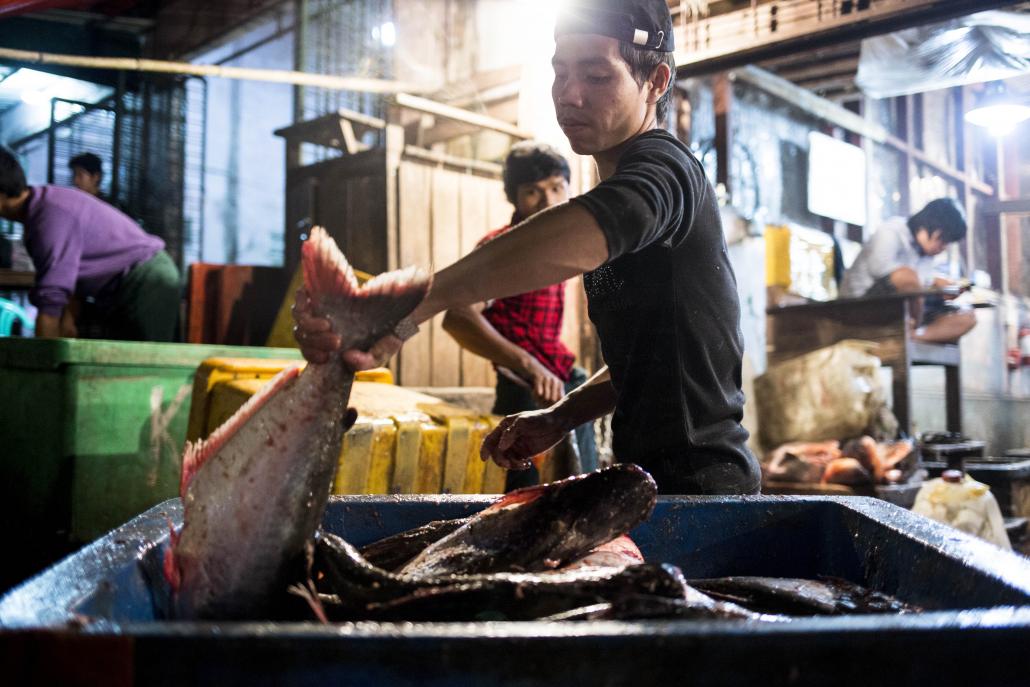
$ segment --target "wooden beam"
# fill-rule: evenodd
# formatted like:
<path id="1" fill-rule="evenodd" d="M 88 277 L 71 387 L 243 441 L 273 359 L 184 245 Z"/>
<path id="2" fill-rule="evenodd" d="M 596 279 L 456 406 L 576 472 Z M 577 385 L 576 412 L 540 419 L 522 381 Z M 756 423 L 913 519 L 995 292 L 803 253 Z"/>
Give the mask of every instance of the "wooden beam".
<path id="1" fill-rule="evenodd" d="M 423 161 L 435 163 L 469 171 L 473 171 L 496 178 L 500 178 L 503 171 L 503 166 L 495 163 L 460 157 L 423 149 L 410 145 L 405 145 L 403 149 L 403 156 Z"/>
<path id="2" fill-rule="evenodd" d="M 522 130 L 507 122 L 424 98 L 405 93 L 397 93 L 392 99 L 394 104 L 400 107 L 472 125 L 484 129 L 500 132 L 518 139 L 527 140 L 534 138 L 531 133 Z"/>
<path id="3" fill-rule="evenodd" d="M 286 70 L 262 69 L 200 64 L 147 59 L 102 57 L 94 57 L 0 48 L 0 59 L 29 64 L 56 65 L 127 71 L 162 73 L 247 80 L 308 86 L 328 89 L 383 94 L 425 90 L 414 84 L 361 77 L 337 76 Z"/>
<path id="4" fill-rule="evenodd" d="M 831 91 L 852 91 L 856 90 L 853 73 L 847 75 L 827 76 L 823 78 L 795 81 L 796 84 L 810 91 L 820 94 L 824 94 Z"/>
<path id="5" fill-rule="evenodd" d="M 343 150 L 350 154 L 368 150 L 369 146 L 359 140 L 367 131 L 382 131 L 387 124 L 382 120 L 344 109 L 340 109 L 319 117 L 275 130 L 274 134 L 286 139 L 288 148 L 297 146 L 301 143 L 309 143 Z"/>
<path id="6" fill-rule="evenodd" d="M 982 212 L 990 214 L 1001 214 L 1005 213 L 1018 214 L 1030 214 L 1030 197 L 1007 200 L 991 200 L 983 202 L 980 207 Z"/>
<path id="7" fill-rule="evenodd" d="M 469 124 L 448 120 L 437 120 L 429 115 L 425 117 L 433 122 L 427 126 L 424 122 L 417 122 L 417 136 L 413 140 L 419 147 L 428 148 L 438 143 L 450 141 L 461 136 L 483 133 L 483 128 Z M 512 119 L 516 119 L 518 114 L 518 100 L 512 100 L 496 102 L 486 108 L 486 115 L 494 117 L 503 121 L 511 121 L 502 114 L 508 114 Z"/>
<path id="8" fill-rule="evenodd" d="M 732 193 L 730 173 L 730 162 L 732 147 L 732 129 L 730 121 L 733 107 L 733 92 L 731 80 L 722 74 L 713 79 L 713 87 L 715 119 L 716 178 L 717 183 L 723 185 L 724 190 L 728 193 Z"/>
<path id="9" fill-rule="evenodd" d="M 778 73 L 783 70 L 841 59 L 858 57 L 860 53 L 860 41 L 829 45 L 819 49 L 802 52 L 794 52 L 780 57 L 762 61 L 758 66 Z"/>
<path id="10" fill-rule="evenodd" d="M 842 107 L 763 69 L 751 65 L 731 71 L 732 78 L 748 83 L 789 103 L 831 124 L 881 143 L 885 142 L 890 134 L 884 127 L 864 119 L 860 116 Z"/>
<path id="11" fill-rule="evenodd" d="M 808 62 L 785 66 L 773 70 L 777 75 L 799 84 L 810 80 L 824 78 L 830 76 L 848 75 L 852 80 L 857 72 L 859 61 L 858 56 L 822 62 Z"/>
<path id="12" fill-rule="evenodd" d="M 885 128 L 854 113 L 837 104 L 819 96 L 776 75 L 754 66 L 748 66 L 730 72 L 732 78 L 748 83 L 767 92 L 804 111 L 829 123 L 882 144 L 890 145 L 904 154 L 910 165 L 917 161 L 952 179 L 968 185 L 976 191 L 989 196 L 995 195 L 993 187 L 947 164 L 931 158 L 914 146 L 888 132 Z M 912 113 L 908 111 L 906 129 L 911 132 L 915 126 Z M 908 193 L 906 180 L 902 193 Z M 914 173 L 914 169 L 910 169 L 910 175 Z"/>
<path id="13" fill-rule="evenodd" d="M 905 141 L 890 134 L 885 142 L 911 158 L 958 182 L 969 185 L 972 189 L 989 196 L 995 196 L 995 188 L 948 164 L 929 157 L 926 153 Z"/>
<path id="14" fill-rule="evenodd" d="M 521 64 L 476 73 L 468 79 L 446 84 L 438 90 L 431 94 L 426 96 L 438 101 L 460 106 L 459 101 L 463 99 L 471 100 L 492 89 L 521 82 L 523 68 Z"/>

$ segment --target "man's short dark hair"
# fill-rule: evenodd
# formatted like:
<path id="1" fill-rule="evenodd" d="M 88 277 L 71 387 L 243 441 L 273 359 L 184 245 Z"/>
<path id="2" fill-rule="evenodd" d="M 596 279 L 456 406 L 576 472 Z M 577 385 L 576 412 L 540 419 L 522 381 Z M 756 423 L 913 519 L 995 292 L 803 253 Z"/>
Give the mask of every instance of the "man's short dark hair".
<path id="1" fill-rule="evenodd" d="M 676 72 L 676 68 L 673 53 L 638 48 L 629 43 L 621 41 L 619 43 L 620 55 L 629 67 L 631 75 L 639 86 L 643 86 L 646 81 L 650 79 L 656 68 L 661 64 L 667 64 L 670 69 L 670 79 L 665 92 L 656 103 L 656 118 L 660 128 L 664 125 L 670 105 Z"/>
<path id="2" fill-rule="evenodd" d="M 534 183 L 558 175 L 563 176 L 567 182 L 571 180 L 570 167 L 565 158 L 553 147 L 544 143 L 533 141 L 526 141 L 514 145 L 509 152 L 504 163 L 503 174 L 504 189 L 509 202 L 515 205 L 519 184 Z"/>
<path id="3" fill-rule="evenodd" d="M 924 228 L 931 234 L 939 230 L 943 241 L 949 243 L 960 241 L 966 236 L 967 228 L 965 213 L 961 205 L 955 200 L 951 198 L 939 198 L 930 202 L 921 210 L 909 218 L 908 223 L 911 232 L 915 234 L 920 228 Z"/>
<path id="4" fill-rule="evenodd" d="M 8 147 L 0 146 L 0 194 L 10 197 L 20 196 L 27 188 L 25 173 L 16 155 Z"/>
<path id="5" fill-rule="evenodd" d="M 89 152 L 84 152 L 70 159 L 68 165 L 72 169 L 81 169 L 92 175 L 102 175 L 102 160 L 96 155 Z"/>

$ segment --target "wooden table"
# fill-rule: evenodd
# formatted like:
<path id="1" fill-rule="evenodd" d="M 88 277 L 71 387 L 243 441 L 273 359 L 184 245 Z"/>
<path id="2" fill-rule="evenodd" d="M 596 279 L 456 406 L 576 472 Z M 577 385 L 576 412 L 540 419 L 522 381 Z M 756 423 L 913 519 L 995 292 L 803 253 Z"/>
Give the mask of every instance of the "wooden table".
<path id="1" fill-rule="evenodd" d="M 35 281 L 35 272 L 9 269 L 0 269 L 0 289 L 12 289 L 19 290 L 32 288 Z"/>
<path id="2" fill-rule="evenodd" d="M 876 354 L 884 365 L 892 368 L 893 411 L 903 432 L 911 433 L 911 392 L 909 382 L 911 367 L 917 365 L 942 365 L 945 369 L 946 424 L 949 431 L 961 432 L 960 350 L 958 344 L 931 344 L 913 341 L 911 319 L 914 299 L 930 295 L 941 295 L 938 291 L 846 299 L 767 308 L 767 358 L 770 365 L 848 339 L 858 339 L 876 342 L 879 346 Z"/>

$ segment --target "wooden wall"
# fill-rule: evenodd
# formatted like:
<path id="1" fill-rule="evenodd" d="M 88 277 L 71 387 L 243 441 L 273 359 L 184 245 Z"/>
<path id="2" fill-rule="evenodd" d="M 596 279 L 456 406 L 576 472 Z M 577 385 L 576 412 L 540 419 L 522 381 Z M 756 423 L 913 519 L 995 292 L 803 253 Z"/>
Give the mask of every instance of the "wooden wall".
<path id="1" fill-rule="evenodd" d="M 292 274 L 298 263 L 302 238 L 313 224 L 326 227 L 355 268 L 374 274 L 393 268 L 415 265 L 436 271 L 467 255 L 488 231 L 507 225 L 513 209 L 504 196 L 502 183 L 496 174 L 403 155 L 393 156 L 380 149 L 372 150 L 287 171 L 287 272 Z M 441 313 L 406 345 L 392 365 L 399 384 L 422 387 L 493 386 L 496 374 L 487 360 L 464 351 L 443 329 Z M 593 331 L 586 314 L 581 279 L 567 284 L 565 321 L 562 338 L 588 370 L 598 367 L 593 352 Z"/>
<path id="2" fill-rule="evenodd" d="M 398 170 L 398 234 L 399 264 L 431 266 L 435 270 L 448 266 L 473 249 L 478 241 L 489 231 L 507 224 L 510 219 L 511 208 L 505 199 L 501 180 L 455 170 L 422 161 L 403 159 Z M 398 372 L 400 383 L 410 386 L 493 386 L 494 372 L 486 360 L 462 350 L 442 328 L 443 315 L 439 315 L 430 323 L 423 324 L 422 331 L 406 344 L 399 357 Z"/>

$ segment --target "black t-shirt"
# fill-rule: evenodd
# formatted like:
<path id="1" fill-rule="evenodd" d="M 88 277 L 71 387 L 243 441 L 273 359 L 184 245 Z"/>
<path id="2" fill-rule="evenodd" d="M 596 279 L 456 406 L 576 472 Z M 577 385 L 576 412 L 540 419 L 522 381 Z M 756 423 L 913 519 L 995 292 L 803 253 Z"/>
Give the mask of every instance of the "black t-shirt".
<path id="1" fill-rule="evenodd" d="M 638 135 L 623 152 L 614 175 L 575 200 L 593 214 L 607 238 L 609 261 L 584 277 L 590 316 L 597 329 L 617 397 L 613 421 L 613 452 L 618 461 L 636 463 L 652 472 L 662 493 L 757 493 L 761 482 L 757 462 L 746 446 L 748 432 L 741 426 L 744 398 L 741 388 L 742 338 L 736 281 L 728 256 L 715 194 L 700 163 L 680 141 L 661 129 Z"/>

